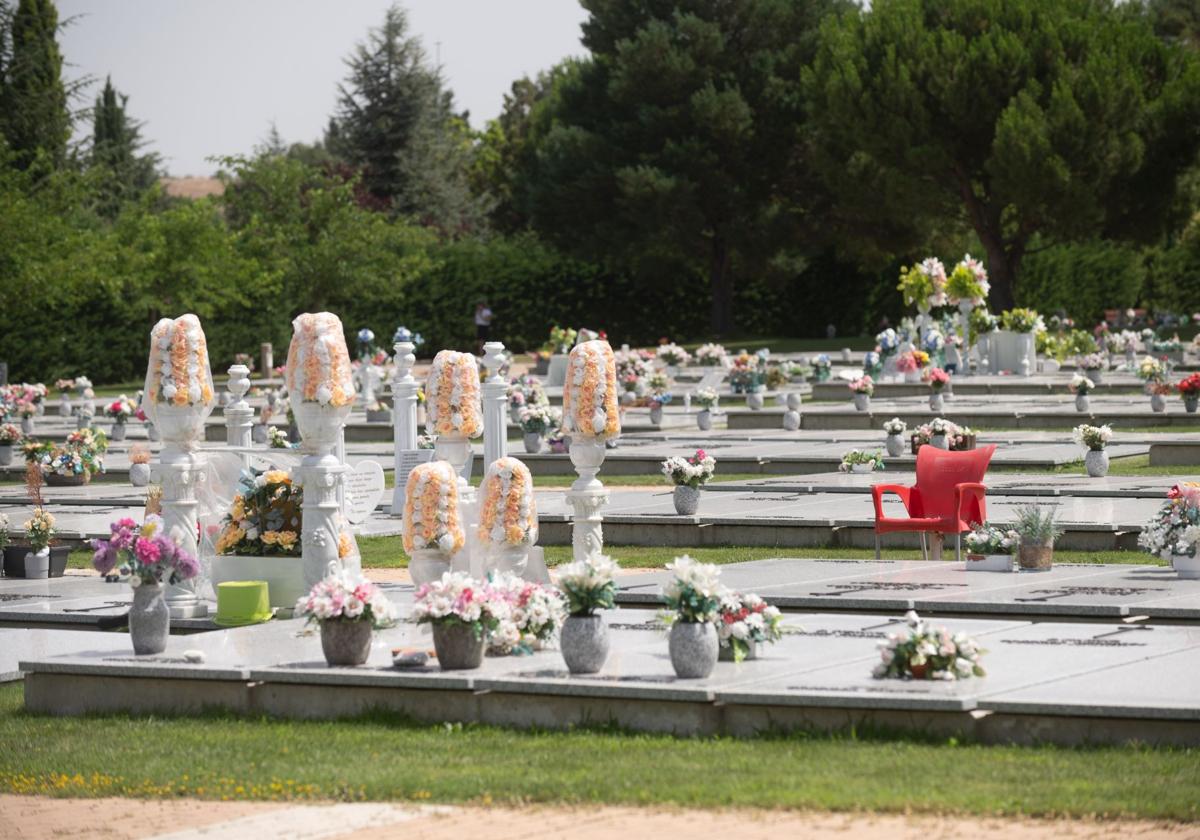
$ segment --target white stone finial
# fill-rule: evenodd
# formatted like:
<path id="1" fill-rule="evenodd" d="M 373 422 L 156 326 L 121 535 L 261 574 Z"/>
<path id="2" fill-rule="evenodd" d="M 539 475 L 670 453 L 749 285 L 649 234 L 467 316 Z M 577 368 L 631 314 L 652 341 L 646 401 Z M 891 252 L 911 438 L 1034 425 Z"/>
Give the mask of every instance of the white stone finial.
<path id="1" fill-rule="evenodd" d="M 488 381 L 494 383 L 503 381 L 500 376 L 500 372 L 506 360 L 503 354 L 505 347 L 502 342 L 495 341 L 484 343 L 483 364 L 490 374 Z"/>
<path id="2" fill-rule="evenodd" d="M 394 346 L 394 358 L 396 367 L 393 382 L 408 382 L 413 381 L 411 372 L 416 361 L 415 352 L 415 345 L 411 342 L 396 342 Z"/>
<path id="3" fill-rule="evenodd" d="M 251 386 L 248 366 L 241 364 L 234 364 L 228 370 L 228 377 L 227 389 L 235 402 L 240 402 Z"/>

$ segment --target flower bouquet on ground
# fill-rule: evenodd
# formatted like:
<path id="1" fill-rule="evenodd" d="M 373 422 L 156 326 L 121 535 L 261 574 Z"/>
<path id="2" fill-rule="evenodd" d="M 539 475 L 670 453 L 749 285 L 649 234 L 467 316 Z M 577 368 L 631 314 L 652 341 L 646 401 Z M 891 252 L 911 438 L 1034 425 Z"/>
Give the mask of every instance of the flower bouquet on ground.
<path id="1" fill-rule="evenodd" d="M 489 577 L 489 584 L 493 590 L 507 599 L 509 606 L 508 616 L 500 621 L 489 642 L 489 652 L 503 655 L 516 654 L 529 654 L 553 644 L 561 629 L 566 615 L 565 601 L 561 593 L 556 589 L 525 580 L 509 572 L 493 572 Z"/>
<path id="2" fill-rule="evenodd" d="M 110 525 L 110 538 L 106 540 L 92 540 L 93 564 L 97 571 L 106 576 L 118 569 L 127 576 L 134 589 L 134 600 L 129 616 L 130 634 L 135 653 L 139 655 L 159 653 L 165 649 L 169 632 L 169 610 L 164 599 L 163 584 L 180 584 L 195 577 L 200 571 L 199 560 L 166 534 L 161 517 L 151 513 L 140 527 L 133 519 L 124 518 Z"/>
<path id="3" fill-rule="evenodd" d="M 669 653 L 677 676 L 683 678 L 703 678 L 710 674 L 718 658 L 719 644 L 715 623 L 719 618 L 720 601 L 725 590 L 719 583 L 720 572 L 717 565 L 698 563 L 685 554 L 666 566 L 666 570 L 672 573 L 672 579 L 663 587 L 662 596 L 667 608 L 662 618 L 670 625 Z"/>
<path id="4" fill-rule="evenodd" d="M 319 625 L 323 653 L 329 666 L 357 666 L 365 663 L 370 653 L 373 630 L 390 626 L 396 622 L 396 610 L 380 588 L 366 579 L 355 577 L 348 573 L 332 574 L 315 584 L 308 594 L 299 598 L 294 607 L 294 615 Z"/>
<path id="5" fill-rule="evenodd" d="M 1020 542 L 1019 537 L 1014 530 L 1004 530 L 985 524 L 976 524 L 963 540 L 967 554 L 966 570 L 971 571 L 996 571 L 1009 572 L 1013 571 L 1014 557 Z"/>
<path id="6" fill-rule="evenodd" d="M 1190 482 L 1183 482 L 1172 487 L 1167 493 L 1167 498 L 1148 524 L 1144 525 L 1138 536 L 1139 547 L 1152 554 L 1169 559 L 1172 545 L 1178 541 L 1184 530 L 1191 526 L 1200 525 L 1200 483 Z"/>
<path id="7" fill-rule="evenodd" d="M 905 614 L 906 632 L 889 634 L 886 641 L 880 644 L 881 663 L 874 668 L 875 678 L 926 679 L 952 681 L 976 676 L 981 677 L 986 673 L 980 663 L 981 654 L 985 653 L 974 640 L 962 633 L 952 634 L 945 627 L 931 627 L 921 620 L 914 610 Z"/>
<path id="8" fill-rule="evenodd" d="M 564 660 L 571 673 L 596 673 L 602 668 L 608 654 L 609 646 L 607 626 L 603 616 L 597 611 L 613 609 L 616 588 L 614 579 L 618 568 L 616 563 L 606 556 L 595 556 L 563 566 L 558 572 L 558 584 L 566 598 L 568 615 L 563 624 L 560 643 Z"/>
<path id="9" fill-rule="evenodd" d="M 852 449 L 843 454 L 841 462 L 838 468 L 839 472 L 856 473 L 869 473 L 886 469 L 883 454 L 878 451 L 870 452 L 856 449 Z"/>
<path id="10" fill-rule="evenodd" d="M 697 347 L 694 358 L 697 365 L 704 366 L 724 366 L 727 362 L 728 354 L 725 347 L 719 344 L 713 343 L 707 343 Z"/>
<path id="11" fill-rule="evenodd" d="M 772 643 L 782 638 L 782 616 L 778 608 L 768 605 L 758 594 L 727 592 L 721 596 L 717 625 L 721 659 L 730 659 L 735 662 L 757 658 L 757 644 Z"/>
<path id="12" fill-rule="evenodd" d="M 419 624 L 432 624 L 435 647 L 442 670 L 474 669 L 481 666 L 486 645 L 502 624 L 511 619 L 511 605 L 505 592 L 495 589 L 488 581 L 478 581 L 461 572 L 446 572 L 439 580 L 421 585 L 417 591 L 411 619 Z"/>
<path id="13" fill-rule="evenodd" d="M 661 471 L 675 486 L 673 497 L 676 512 L 682 515 L 695 515 L 700 497 L 699 488 L 710 481 L 715 473 L 716 459 L 702 450 L 698 450 L 689 459 L 682 456 L 672 456 L 661 463 Z"/>

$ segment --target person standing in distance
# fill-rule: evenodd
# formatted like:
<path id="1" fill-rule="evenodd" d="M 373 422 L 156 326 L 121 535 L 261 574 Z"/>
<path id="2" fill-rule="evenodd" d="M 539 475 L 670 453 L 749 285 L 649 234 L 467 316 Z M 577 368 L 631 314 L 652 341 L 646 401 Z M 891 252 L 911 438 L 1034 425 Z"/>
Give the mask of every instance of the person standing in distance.
<path id="1" fill-rule="evenodd" d="M 493 313 L 486 301 L 479 301 L 476 306 L 474 316 L 474 321 L 476 330 L 477 346 L 477 355 L 483 355 L 484 351 L 484 344 L 489 340 L 490 328 L 493 318 Z"/>

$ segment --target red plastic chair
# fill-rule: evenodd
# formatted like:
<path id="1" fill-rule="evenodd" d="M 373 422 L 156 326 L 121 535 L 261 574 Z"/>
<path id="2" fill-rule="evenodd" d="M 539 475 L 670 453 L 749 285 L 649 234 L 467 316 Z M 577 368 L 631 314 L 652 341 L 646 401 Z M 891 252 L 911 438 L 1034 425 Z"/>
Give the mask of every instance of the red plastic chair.
<path id="1" fill-rule="evenodd" d="M 872 486 L 875 517 L 875 539 L 876 559 L 880 558 L 880 533 L 916 531 L 920 533 L 923 557 L 928 558 L 926 532 L 952 533 L 956 534 L 956 558 L 961 559 L 961 533 L 970 529 L 972 524 L 986 522 L 986 487 L 981 483 L 996 446 L 990 445 L 967 451 L 948 451 L 924 444 L 918 451 L 916 462 L 916 484 L 912 486 L 885 484 Z M 882 500 L 884 493 L 893 493 L 900 497 L 908 516 L 902 518 L 888 517 L 883 512 Z"/>

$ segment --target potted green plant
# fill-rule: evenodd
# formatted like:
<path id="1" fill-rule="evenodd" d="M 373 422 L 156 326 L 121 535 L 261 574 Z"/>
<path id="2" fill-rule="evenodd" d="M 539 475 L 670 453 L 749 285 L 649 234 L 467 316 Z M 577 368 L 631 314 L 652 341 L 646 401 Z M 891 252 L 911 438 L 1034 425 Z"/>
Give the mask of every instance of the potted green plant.
<path id="1" fill-rule="evenodd" d="M 568 616 L 563 623 L 560 642 L 563 659 L 572 674 L 590 674 L 600 671 L 608 657 L 609 639 L 606 621 L 600 610 L 612 609 L 614 605 L 616 563 L 606 556 L 597 556 L 574 562 L 562 568 L 558 576 L 558 582 L 567 599 Z"/>
<path id="2" fill-rule="evenodd" d="M 856 449 L 852 449 L 843 454 L 841 463 L 838 468 L 840 472 L 859 473 L 865 474 L 885 470 L 884 456 L 878 451 L 870 452 Z"/>
<path id="3" fill-rule="evenodd" d="M 1019 565 L 1022 571 L 1047 571 L 1052 568 L 1053 550 L 1054 542 L 1062 532 L 1055 520 L 1056 508 L 1052 505 L 1029 504 L 1017 508 L 1015 530 L 1021 540 L 1018 555 Z"/>

